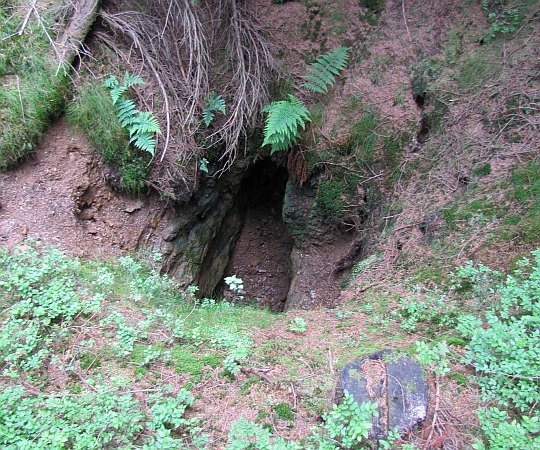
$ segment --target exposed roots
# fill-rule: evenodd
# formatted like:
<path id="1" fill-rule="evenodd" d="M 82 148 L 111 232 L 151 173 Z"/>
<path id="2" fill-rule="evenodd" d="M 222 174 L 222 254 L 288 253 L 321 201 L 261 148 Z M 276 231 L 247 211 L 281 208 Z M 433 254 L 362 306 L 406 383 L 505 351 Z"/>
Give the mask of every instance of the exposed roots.
<path id="1" fill-rule="evenodd" d="M 225 148 L 220 159 L 225 162 L 222 171 L 227 169 L 237 157 L 238 145 L 241 139 L 246 137 L 247 128 L 254 126 L 257 115 L 269 98 L 267 87 L 269 71 L 275 66 L 268 44 L 261 37 L 260 31 L 255 27 L 253 19 L 249 18 L 246 12 L 239 8 L 236 0 L 218 0 L 215 6 L 216 17 L 221 29 L 226 30 L 227 36 L 226 46 L 232 73 L 232 77 L 224 88 L 225 92 L 232 92 L 231 110 L 225 123 L 210 136 L 215 137 L 225 142 Z"/>
<path id="2" fill-rule="evenodd" d="M 175 198 L 174 185 L 192 186 L 196 183 L 197 163 L 205 148 L 220 145 L 219 159 L 221 166 L 218 174 L 228 169 L 238 156 L 241 145 L 246 145 L 248 130 L 256 124 L 258 113 L 269 98 L 267 86 L 274 64 L 269 47 L 252 17 L 248 16 L 239 0 L 210 0 L 194 3 L 190 0 L 148 0 L 144 10 L 120 11 L 107 10 L 100 13 L 104 24 L 112 33 L 97 32 L 96 36 L 115 51 L 134 72 L 149 71 L 161 95 L 161 116 L 166 126 L 165 137 L 153 175 L 153 186 Z M 224 96 L 227 106 L 226 117 L 215 121 L 210 130 L 204 128 L 201 121 L 205 99 L 211 91 Z M 140 58 L 133 58 L 133 48 Z"/>

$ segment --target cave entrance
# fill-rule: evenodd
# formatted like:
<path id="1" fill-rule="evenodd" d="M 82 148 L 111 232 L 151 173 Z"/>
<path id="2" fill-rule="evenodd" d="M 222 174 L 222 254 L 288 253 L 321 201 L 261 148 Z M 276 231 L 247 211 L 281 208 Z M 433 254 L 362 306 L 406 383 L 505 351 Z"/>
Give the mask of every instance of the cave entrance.
<path id="1" fill-rule="evenodd" d="M 244 222 L 225 272 L 225 276 L 236 275 L 244 281 L 244 297 L 249 301 L 253 301 L 262 307 L 268 306 L 274 312 L 283 310 L 289 289 L 291 277 L 290 270 L 290 256 L 293 243 L 282 219 L 282 210 L 288 176 L 287 169 L 279 166 L 268 157 L 256 163 L 241 185 L 240 194 L 243 199 L 245 214 Z"/>
<path id="2" fill-rule="evenodd" d="M 237 204 L 243 216 L 243 224 L 231 249 L 230 258 L 225 269 L 224 277 L 235 275 L 244 281 L 244 297 L 246 302 L 253 302 L 262 307 L 268 307 L 275 312 L 283 310 L 291 282 L 290 265 L 290 258 L 293 242 L 282 219 L 282 210 L 288 176 L 288 171 L 269 158 L 265 158 L 255 164 L 242 181 L 238 196 Z M 227 297 L 230 293 L 225 289 L 223 293 Z M 217 288 L 224 288 L 223 284 Z"/>

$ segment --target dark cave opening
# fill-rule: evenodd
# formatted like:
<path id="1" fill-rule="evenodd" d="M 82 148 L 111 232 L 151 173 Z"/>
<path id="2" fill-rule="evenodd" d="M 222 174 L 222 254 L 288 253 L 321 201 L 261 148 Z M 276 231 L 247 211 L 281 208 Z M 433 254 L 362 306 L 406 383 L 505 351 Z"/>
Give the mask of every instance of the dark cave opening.
<path id="1" fill-rule="evenodd" d="M 271 158 L 265 158 L 255 163 L 245 174 L 232 207 L 223 221 L 220 230 L 212 242 L 205 262 L 202 267 L 199 286 L 204 289 L 203 293 L 247 303 L 254 303 L 262 307 L 268 307 L 273 311 L 283 311 L 291 280 L 290 267 L 290 258 L 293 242 L 282 219 L 282 209 L 288 177 L 287 169 L 279 164 Z M 205 266 L 210 267 L 210 258 L 215 258 L 219 253 L 225 260 L 218 266 L 224 270 L 219 282 L 216 286 L 206 286 Z M 234 296 L 223 282 L 224 277 L 235 275 L 243 280 L 244 288 L 243 299 Z"/>

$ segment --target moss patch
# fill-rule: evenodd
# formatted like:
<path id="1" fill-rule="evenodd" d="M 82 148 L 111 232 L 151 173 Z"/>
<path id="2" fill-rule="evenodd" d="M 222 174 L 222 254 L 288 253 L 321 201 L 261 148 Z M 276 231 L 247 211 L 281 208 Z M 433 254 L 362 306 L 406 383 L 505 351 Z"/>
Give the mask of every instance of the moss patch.
<path id="1" fill-rule="evenodd" d="M 191 347 L 181 346 L 178 345 L 173 347 L 171 354 L 175 371 L 179 374 L 190 374 L 190 380 L 194 382 L 200 382 L 203 372 L 203 368 L 206 366 L 213 368 L 217 367 L 223 362 L 223 357 L 215 353 L 208 353 L 200 355 L 195 353 L 195 349 Z"/>

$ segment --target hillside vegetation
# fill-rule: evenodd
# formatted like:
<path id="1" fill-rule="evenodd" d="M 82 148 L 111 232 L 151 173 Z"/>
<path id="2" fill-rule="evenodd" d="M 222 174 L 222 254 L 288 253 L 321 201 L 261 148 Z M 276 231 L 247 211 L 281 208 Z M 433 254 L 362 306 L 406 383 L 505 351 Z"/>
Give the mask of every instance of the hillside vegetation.
<path id="1" fill-rule="evenodd" d="M 174 268 L 158 250 L 160 242 L 178 239 L 174 231 L 149 250 L 142 229 L 137 250 L 109 260 L 83 259 L 30 237 L 24 226 L 18 246 L 0 249 L 0 447 L 8 449 L 96 449 L 101 448 L 271 450 L 302 449 L 539 449 L 540 445 L 540 83 L 539 75 L 540 9 L 537 1 L 471 1 L 323 0 L 238 2 L 234 0 L 96 2 L 79 54 L 68 62 L 62 60 L 64 33 L 72 27 L 79 3 L 0 1 L 0 168 L 5 174 L 34 155 L 51 122 L 65 113 L 68 123 L 85 135 L 95 151 L 102 177 L 117 191 L 134 196 L 125 215 L 143 208 L 147 192 L 159 193 L 166 209 L 179 224 L 188 223 L 187 209 L 201 221 L 219 208 L 223 190 L 233 206 L 248 169 L 264 157 L 288 172 L 281 212 L 297 252 L 314 255 L 314 265 L 328 267 L 341 296 L 320 303 L 334 307 L 273 313 L 243 295 L 243 281 L 235 275 L 224 279 L 224 298 L 204 298 L 197 287 L 163 273 Z M 347 392 L 340 401 L 336 391 L 341 369 L 349 362 L 385 349 L 414 358 L 423 366 L 429 388 L 429 413 L 422 427 L 375 442 L 367 438 L 376 403 L 357 404 Z M 198 221 L 188 233 L 208 240 L 197 242 L 207 252 L 216 233 L 227 230 L 226 211 L 215 229 L 203 228 Z M 327 249 L 335 240 L 348 243 L 348 253 L 337 262 Z M 240 173 L 227 187 L 221 184 L 229 173 Z M 85 192 L 77 194 L 77 208 L 83 208 Z M 314 294 L 320 272 L 311 273 Z M 200 255 L 190 255 L 198 267 L 204 265 Z M 151 232 L 163 215 L 152 217 Z"/>

